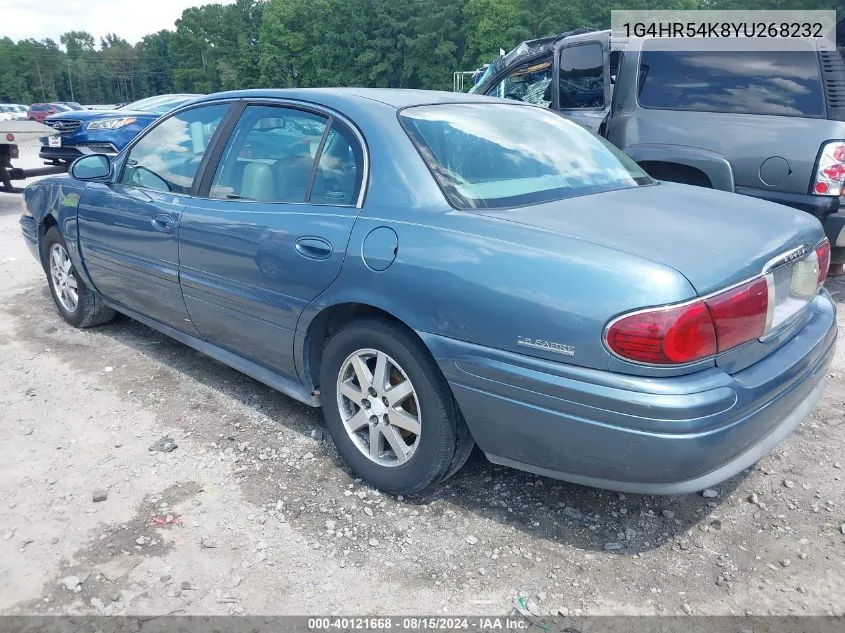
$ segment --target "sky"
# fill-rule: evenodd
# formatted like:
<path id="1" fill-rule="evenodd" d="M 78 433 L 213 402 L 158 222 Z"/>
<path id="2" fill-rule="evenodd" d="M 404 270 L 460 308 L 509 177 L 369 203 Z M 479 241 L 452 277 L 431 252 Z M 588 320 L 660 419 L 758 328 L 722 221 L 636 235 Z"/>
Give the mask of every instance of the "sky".
<path id="1" fill-rule="evenodd" d="M 58 43 L 59 35 L 70 30 L 82 30 L 91 33 L 99 44 L 99 38 L 109 33 L 115 33 L 132 43 L 139 41 L 144 35 L 164 29 L 174 30 L 175 20 L 179 18 L 184 9 L 214 2 L 226 4 L 232 0 L 0 0 L 0 37 L 7 36 L 16 41 L 32 37 L 37 39 L 52 38 Z"/>

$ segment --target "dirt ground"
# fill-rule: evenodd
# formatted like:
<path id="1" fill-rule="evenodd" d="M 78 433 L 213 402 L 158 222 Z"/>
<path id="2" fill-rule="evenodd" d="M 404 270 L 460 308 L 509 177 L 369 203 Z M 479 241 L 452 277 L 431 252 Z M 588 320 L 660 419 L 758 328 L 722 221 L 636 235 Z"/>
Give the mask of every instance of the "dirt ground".
<path id="1" fill-rule="evenodd" d="M 18 235 L 19 196 L 0 195 L 0 614 L 505 614 L 515 609 L 540 614 L 843 614 L 845 610 L 845 345 L 840 343 L 822 403 L 790 439 L 751 470 L 718 487 L 716 499 L 697 495 L 666 497 L 623 495 L 577 486 L 493 466 L 476 453 L 461 473 L 437 490 L 411 498 L 385 496 L 353 479 L 341 462 L 316 412 L 125 317 L 103 327 L 82 331 L 66 326 L 54 309 L 43 273 Z M 178 446 L 170 452 L 151 452 L 148 447 L 168 434 Z M 841 303 L 845 283 L 829 284 Z M 24 160 L 38 164 L 31 146 Z"/>

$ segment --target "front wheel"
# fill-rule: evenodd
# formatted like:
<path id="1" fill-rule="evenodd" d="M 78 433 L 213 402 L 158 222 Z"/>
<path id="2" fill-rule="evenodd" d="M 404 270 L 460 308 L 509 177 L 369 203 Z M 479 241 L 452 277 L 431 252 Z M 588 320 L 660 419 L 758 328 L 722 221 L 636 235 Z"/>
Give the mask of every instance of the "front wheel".
<path id="1" fill-rule="evenodd" d="M 57 227 L 53 226 L 48 229 L 44 237 L 42 254 L 43 254 L 51 294 L 59 312 L 66 322 L 75 327 L 88 327 L 105 323 L 113 319 L 116 312 L 105 304 L 102 297 L 88 287 L 79 276 L 70 258 L 65 241 Z"/>
<path id="2" fill-rule="evenodd" d="M 424 346 L 412 333 L 397 323 L 379 319 L 367 319 L 349 324 L 334 335 L 325 346 L 321 367 L 321 393 L 326 424 L 339 451 L 355 475 L 385 492 L 408 494 L 420 491 L 448 477 L 460 468 L 469 456 L 473 443 L 444 377 Z"/>

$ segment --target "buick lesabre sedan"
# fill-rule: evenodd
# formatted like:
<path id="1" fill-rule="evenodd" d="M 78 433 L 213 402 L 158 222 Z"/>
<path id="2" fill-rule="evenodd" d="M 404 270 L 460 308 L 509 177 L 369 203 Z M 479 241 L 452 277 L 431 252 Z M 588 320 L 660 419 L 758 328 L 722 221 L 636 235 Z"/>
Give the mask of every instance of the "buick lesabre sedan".
<path id="1" fill-rule="evenodd" d="M 539 108 L 478 96 L 416 91 L 334 89 L 228 92 L 195 101 L 157 121 L 115 157 L 89 155 L 74 162 L 70 175 L 41 180 L 26 188 L 22 233 L 43 268 L 60 315 L 74 327 L 104 324 L 119 311 L 311 406 L 321 406 L 333 440 L 353 473 L 387 492 L 411 494 L 457 473 L 476 443 L 492 462 L 578 483 L 624 491 L 670 493 L 699 491 L 749 467 L 791 433 L 819 399 L 836 336 L 834 303 L 823 287 L 831 251 L 818 221 L 806 213 L 738 195 L 654 181 L 612 146 L 573 123 Z"/>

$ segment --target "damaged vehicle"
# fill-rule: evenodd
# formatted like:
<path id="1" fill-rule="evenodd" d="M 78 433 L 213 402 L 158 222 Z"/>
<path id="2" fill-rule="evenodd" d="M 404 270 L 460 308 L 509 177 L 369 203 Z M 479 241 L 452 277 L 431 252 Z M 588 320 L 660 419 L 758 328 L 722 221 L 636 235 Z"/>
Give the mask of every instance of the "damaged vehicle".
<path id="1" fill-rule="evenodd" d="M 546 109 L 480 96 L 422 91 L 339 88 L 241 91 L 212 95 L 180 108 L 150 126 L 116 156 L 92 155 L 76 160 L 68 177 L 48 177 L 26 187 L 22 236 L 43 268 L 60 317 L 77 328 L 106 324 L 119 311 L 312 407 L 321 407 L 332 438 L 354 476 L 393 494 L 416 493 L 457 473 L 476 444 L 492 462 L 591 486 L 655 495 L 700 491 L 745 470 L 786 438 L 820 398 L 837 333 L 834 304 L 824 286 L 831 248 L 814 216 L 756 198 L 655 180 L 612 144 Z"/>

